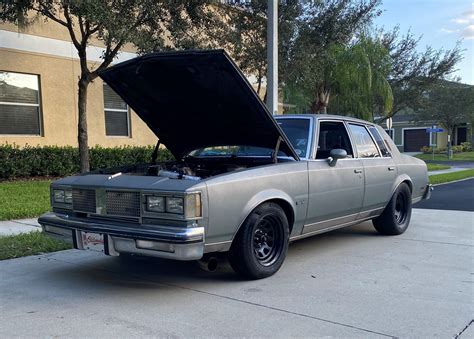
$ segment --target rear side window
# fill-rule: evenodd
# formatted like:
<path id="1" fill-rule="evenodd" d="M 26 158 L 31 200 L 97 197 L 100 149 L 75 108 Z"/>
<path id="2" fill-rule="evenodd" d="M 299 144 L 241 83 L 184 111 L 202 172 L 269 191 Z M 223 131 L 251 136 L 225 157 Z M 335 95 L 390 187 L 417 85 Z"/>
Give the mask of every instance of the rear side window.
<path id="1" fill-rule="evenodd" d="M 376 146 L 368 131 L 365 127 L 361 125 L 349 124 L 349 127 L 358 152 L 358 156 L 361 158 L 368 158 L 381 157 Z"/>
<path id="2" fill-rule="evenodd" d="M 376 128 L 370 125 L 369 130 L 377 144 L 382 155 L 382 157 L 390 157 L 391 155 L 387 148 L 383 139 L 380 135 Z"/>

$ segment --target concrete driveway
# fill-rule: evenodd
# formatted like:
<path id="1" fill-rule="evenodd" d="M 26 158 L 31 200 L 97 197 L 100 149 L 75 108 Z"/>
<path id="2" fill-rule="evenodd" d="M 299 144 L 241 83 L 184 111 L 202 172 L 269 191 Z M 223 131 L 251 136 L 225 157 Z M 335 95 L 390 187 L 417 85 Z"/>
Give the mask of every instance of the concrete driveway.
<path id="1" fill-rule="evenodd" d="M 255 336 L 288 337 L 292 336 L 381 337 L 452 337 L 464 330 L 460 337 L 472 335 L 472 325 L 466 329 L 474 314 L 473 297 L 474 277 L 473 224 L 474 212 L 444 211 L 416 209 L 413 214 L 411 226 L 404 235 L 396 237 L 378 236 L 369 222 L 291 244 L 286 263 L 277 275 L 261 281 L 240 281 L 226 265 L 214 274 L 202 271 L 193 263 L 146 259 L 126 260 L 73 250 L 0 262 L 0 337 L 139 337 L 162 336 Z"/>

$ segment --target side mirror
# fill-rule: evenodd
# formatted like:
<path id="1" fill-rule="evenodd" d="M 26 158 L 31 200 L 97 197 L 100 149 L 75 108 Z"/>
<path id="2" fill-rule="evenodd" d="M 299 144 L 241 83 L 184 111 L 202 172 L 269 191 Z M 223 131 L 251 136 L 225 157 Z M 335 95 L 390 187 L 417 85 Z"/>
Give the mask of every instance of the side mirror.
<path id="1" fill-rule="evenodd" d="M 330 152 L 330 156 L 328 159 L 329 166 L 333 167 L 334 166 L 336 165 L 337 161 L 337 160 L 347 158 L 347 154 L 346 150 L 342 149 L 332 149 Z"/>

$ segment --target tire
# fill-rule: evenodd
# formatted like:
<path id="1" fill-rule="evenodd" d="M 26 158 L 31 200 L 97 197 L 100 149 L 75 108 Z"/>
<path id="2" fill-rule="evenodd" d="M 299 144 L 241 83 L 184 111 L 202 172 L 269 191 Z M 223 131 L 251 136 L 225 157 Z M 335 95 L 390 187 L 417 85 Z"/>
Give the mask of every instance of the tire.
<path id="1" fill-rule="evenodd" d="M 289 242 L 289 225 L 286 215 L 283 210 L 278 204 L 272 203 L 264 203 L 256 208 L 247 218 L 234 239 L 230 251 L 228 255 L 230 264 L 236 273 L 248 279 L 260 279 L 268 277 L 274 274 L 279 270 L 283 263 L 287 253 Z"/>
<path id="2" fill-rule="evenodd" d="M 411 191 L 408 185 L 402 182 L 397 188 L 388 204 L 382 214 L 378 217 L 372 220 L 373 225 L 378 232 L 385 235 L 399 235 L 405 232 L 409 225 L 412 210 L 411 197 Z"/>

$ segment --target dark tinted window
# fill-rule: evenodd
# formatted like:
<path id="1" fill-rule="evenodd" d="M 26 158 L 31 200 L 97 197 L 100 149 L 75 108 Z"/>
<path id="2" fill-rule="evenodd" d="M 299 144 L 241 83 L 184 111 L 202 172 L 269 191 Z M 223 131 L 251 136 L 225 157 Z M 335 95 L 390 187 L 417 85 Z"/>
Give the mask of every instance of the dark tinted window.
<path id="1" fill-rule="evenodd" d="M 39 91 L 39 77 L 35 75 L 1 71 L 0 74 L 0 134 L 29 135 L 41 135 L 41 117 Z"/>
<path id="2" fill-rule="evenodd" d="M 353 157 L 353 153 L 351 145 L 350 140 L 345 127 L 342 122 L 323 122 L 325 121 L 319 123 L 319 134 L 318 147 L 316 157 L 316 159 L 324 159 L 328 158 L 332 149 L 343 149 L 347 151 L 348 157 Z"/>
<path id="3" fill-rule="evenodd" d="M 303 119 L 290 119 L 286 118 L 284 119 L 277 119 L 278 123 L 283 130 L 285 134 L 288 138 L 296 152 L 300 158 L 308 158 L 308 147 L 310 142 L 310 119 L 305 118 Z"/>
<path id="4" fill-rule="evenodd" d="M 391 156 L 389 151 L 387 149 L 384 141 L 380 134 L 376 128 L 370 125 L 369 130 L 376 142 L 383 157 L 389 157 Z"/>
<path id="5" fill-rule="evenodd" d="M 379 157 L 380 155 L 375 144 L 366 128 L 361 125 L 349 124 L 353 139 L 358 152 L 358 156 L 361 158 L 368 158 Z"/>
<path id="6" fill-rule="evenodd" d="M 128 106 L 108 85 L 104 83 L 103 89 L 104 95 L 104 106 L 105 116 L 106 136 L 129 136 L 130 127 L 129 126 L 129 113 Z"/>

